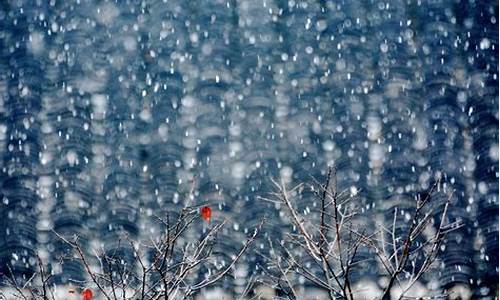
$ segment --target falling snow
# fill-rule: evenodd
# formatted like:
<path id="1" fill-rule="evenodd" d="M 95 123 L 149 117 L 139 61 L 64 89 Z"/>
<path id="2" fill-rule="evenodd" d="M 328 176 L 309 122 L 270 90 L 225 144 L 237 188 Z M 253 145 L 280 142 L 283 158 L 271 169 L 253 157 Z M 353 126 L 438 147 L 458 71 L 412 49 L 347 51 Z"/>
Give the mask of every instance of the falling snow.
<path id="1" fill-rule="evenodd" d="M 444 287 L 473 299 L 491 299 L 498 288 L 498 3 L 487 1 L 337 1 L 287 0 L 184 1 L 180 0 L 108 1 L 79 0 L 75 1 L 7 1 L 0 6 L 0 183 L 0 278 L 12 270 L 18 278 L 27 280 L 37 267 L 35 252 L 54 265 L 51 271 L 55 284 L 84 280 L 82 266 L 56 262 L 66 249 L 53 231 L 68 237 L 83 236 L 89 252 L 93 245 L 106 251 L 115 247 L 117 238 L 124 233 L 142 241 L 161 231 L 152 216 L 180 210 L 194 182 L 194 203 L 211 205 L 215 222 L 227 219 L 229 226 L 223 230 L 224 241 L 215 246 L 219 254 L 213 268 L 225 266 L 262 217 L 269 219 L 268 230 L 235 268 L 234 274 L 204 296 L 242 293 L 250 275 L 262 274 L 262 258 L 254 253 L 268 253 L 266 240 L 283 241 L 287 217 L 279 205 L 265 200 L 273 190 L 271 177 L 290 185 L 323 177 L 329 166 L 337 166 L 339 187 L 358 200 L 367 216 L 363 226 L 374 227 L 376 221 L 392 222 L 386 211 L 408 206 L 418 194 L 424 194 L 439 177 L 445 192 L 452 191 L 449 222 L 460 220 L 464 225 L 450 234 L 440 248 L 443 255 L 438 269 L 412 288 L 413 296 L 425 296 Z M 381 291 L 381 266 L 371 265 L 368 271 L 355 274 L 356 285 L 366 287 L 362 297 Z M 300 206 L 306 216 L 317 210 L 317 201 L 307 189 L 300 191 Z M 190 238 L 196 239 L 208 224 L 196 223 Z M 131 253 L 124 251 L 122 263 L 131 263 Z"/>

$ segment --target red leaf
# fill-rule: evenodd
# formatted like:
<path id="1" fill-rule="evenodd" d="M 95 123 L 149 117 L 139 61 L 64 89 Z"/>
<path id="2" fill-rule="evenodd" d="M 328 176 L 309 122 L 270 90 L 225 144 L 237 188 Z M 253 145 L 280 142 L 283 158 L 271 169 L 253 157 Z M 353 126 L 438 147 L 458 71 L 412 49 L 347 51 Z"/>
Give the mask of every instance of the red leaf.
<path id="1" fill-rule="evenodd" d="M 201 215 L 204 220 L 208 222 L 209 222 L 211 217 L 212 211 L 210 207 L 208 206 L 203 206 L 200 211 L 201 211 Z"/>
<path id="2" fill-rule="evenodd" d="M 92 300 L 93 296 L 93 292 L 90 288 L 86 288 L 82 291 L 81 295 L 83 296 L 83 300 Z"/>

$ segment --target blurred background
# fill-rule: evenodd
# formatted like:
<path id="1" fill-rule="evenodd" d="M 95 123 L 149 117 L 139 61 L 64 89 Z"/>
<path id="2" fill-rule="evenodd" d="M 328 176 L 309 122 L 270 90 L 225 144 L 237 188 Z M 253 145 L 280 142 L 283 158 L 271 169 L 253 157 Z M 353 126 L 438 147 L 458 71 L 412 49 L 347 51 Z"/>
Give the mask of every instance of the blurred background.
<path id="1" fill-rule="evenodd" d="M 259 273 L 264 263 L 254 251 L 267 252 L 266 239 L 280 241 L 287 226 L 282 212 L 271 203 L 259 200 L 274 190 L 269 178 L 280 178 L 290 185 L 322 178 L 331 164 L 337 167 L 340 187 L 355 193 L 360 204 L 379 218 L 391 222 L 393 206 L 410 207 L 419 193 L 425 193 L 438 177 L 442 179 L 444 189 L 454 190 L 448 221 L 462 220 L 464 226 L 450 234 L 441 248 L 443 253 L 438 270 L 422 283 L 428 291 L 459 286 L 469 291 L 474 299 L 491 299 L 498 291 L 498 2 L 482 0 L 383 1 L 367 0 L 236 0 L 186 1 L 180 0 L 116 1 L 4 0 L 0 5 L 0 277 L 10 273 L 8 265 L 16 277 L 27 280 L 36 269 L 35 252 L 52 264 L 53 282 L 59 284 L 86 279 L 81 265 L 73 261 L 57 262 L 70 249 L 54 236 L 52 230 L 69 237 L 77 235 L 87 252 L 96 247 L 113 250 L 123 232 L 141 241 L 158 235 L 160 229 L 153 216 L 179 211 L 193 182 L 195 186 L 194 204 L 210 204 L 215 220 L 230 220 L 218 242 L 219 256 L 214 269 L 226 265 L 264 214 L 269 220 L 263 235 L 237 265 L 233 273 L 217 285 L 229 293 L 242 293 L 249 277 Z M 372 268 L 356 277 L 379 285 L 380 270 Z M 311 193 L 303 192 L 298 205 L 306 211 L 317 204 Z M 198 221 L 187 238 L 195 240 L 207 229 Z M 123 261 L 133 261 L 132 250 L 121 246 Z M 366 218 L 365 226 L 374 226 L 374 218 Z"/>

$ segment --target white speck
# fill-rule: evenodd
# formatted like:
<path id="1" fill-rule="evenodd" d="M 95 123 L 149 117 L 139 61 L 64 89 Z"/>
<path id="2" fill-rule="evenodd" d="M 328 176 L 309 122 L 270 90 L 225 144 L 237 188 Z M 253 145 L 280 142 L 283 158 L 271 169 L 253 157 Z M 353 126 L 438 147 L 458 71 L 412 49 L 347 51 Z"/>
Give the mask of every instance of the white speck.
<path id="1" fill-rule="evenodd" d="M 358 192 L 358 190 L 355 186 L 351 186 L 350 189 L 351 198 L 352 196 L 356 196 Z"/>
<path id="2" fill-rule="evenodd" d="M 387 43 L 382 43 L 380 46 L 380 50 L 384 53 L 388 52 L 388 47 Z"/>
<path id="3" fill-rule="evenodd" d="M 307 30 L 309 30 L 311 27 L 311 22 L 312 24 L 311 19 L 308 18 L 306 21 L 305 28 Z"/>
<path id="4" fill-rule="evenodd" d="M 488 187 L 486 183 L 482 181 L 482 182 L 479 183 L 477 187 L 479 192 L 480 193 L 484 195 L 488 193 Z"/>
<path id="5" fill-rule="evenodd" d="M 142 110 L 139 115 L 140 119 L 146 122 L 151 121 L 152 117 L 152 115 L 150 109 L 146 108 Z"/>
<path id="6" fill-rule="evenodd" d="M 27 96 L 29 92 L 29 88 L 27 86 L 23 86 L 21 90 L 21 97 L 23 97 Z"/>
<path id="7" fill-rule="evenodd" d="M 318 20 L 316 23 L 316 29 L 319 31 L 324 31 L 327 27 L 327 22 L 324 20 Z"/>
<path id="8" fill-rule="evenodd" d="M 480 49 L 483 50 L 489 49 L 491 45 L 490 40 L 486 38 L 483 38 L 480 42 Z"/>
<path id="9" fill-rule="evenodd" d="M 281 168 L 280 173 L 281 178 L 282 178 L 286 181 L 290 181 L 293 174 L 293 170 L 292 168 L 288 166 L 283 166 L 285 167 Z"/>
<path id="10" fill-rule="evenodd" d="M 48 152 L 45 152 L 41 153 L 40 157 L 40 161 L 42 165 L 45 165 L 52 160 L 52 157 L 50 153 Z"/>
<path id="11" fill-rule="evenodd" d="M 73 151 L 68 151 L 66 155 L 66 158 L 70 166 L 75 166 L 73 165 L 78 164 L 78 158 L 77 154 Z"/>
<path id="12" fill-rule="evenodd" d="M 468 115 L 471 116 L 474 111 L 474 107 L 472 106 L 471 106 L 468 111 Z"/>
<path id="13" fill-rule="evenodd" d="M 161 124 L 158 128 L 158 133 L 160 137 L 163 141 L 166 141 L 168 137 L 168 132 L 169 130 L 167 125 L 165 124 Z"/>
<path id="14" fill-rule="evenodd" d="M 190 41 L 193 43 L 198 43 L 199 39 L 199 37 L 197 33 L 195 32 L 194 32 L 190 34 Z"/>
<path id="15" fill-rule="evenodd" d="M 498 161 L 499 159 L 499 145 L 497 144 L 492 144 L 490 147 L 489 151 L 489 155 L 492 160 L 494 161 Z"/>
<path id="16" fill-rule="evenodd" d="M 30 120 L 28 118 L 24 118 L 23 121 L 24 128 L 26 129 L 26 130 L 30 128 L 31 126 Z"/>
<path id="17" fill-rule="evenodd" d="M 189 107 L 187 108 L 194 107 L 196 103 L 197 102 L 195 98 L 189 95 L 188 95 L 181 99 L 181 102 L 184 107 Z"/>
<path id="18" fill-rule="evenodd" d="M 330 140 L 326 140 L 328 141 L 323 142 L 322 146 L 324 151 L 330 152 L 334 150 L 335 146 L 334 142 Z"/>

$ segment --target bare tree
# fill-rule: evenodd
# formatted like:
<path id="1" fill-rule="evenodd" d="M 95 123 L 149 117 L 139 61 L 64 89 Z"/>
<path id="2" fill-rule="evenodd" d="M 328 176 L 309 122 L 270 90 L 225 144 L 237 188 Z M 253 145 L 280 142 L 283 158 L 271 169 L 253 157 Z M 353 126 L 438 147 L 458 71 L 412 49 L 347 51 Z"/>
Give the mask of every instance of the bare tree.
<path id="1" fill-rule="evenodd" d="M 226 221 L 215 223 L 199 241 L 189 241 L 181 243 L 179 242 L 195 220 L 199 218 L 198 207 L 186 205 L 173 222 L 168 214 L 165 218 L 158 218 L 165 228 L 165 233 L 161 235 L 158 242 L 152 241 L 147 246 L 125 235 L 118 245 L 127 243 L 133 249 L 135 261 L 137 268 L 116 267 L 122 263 L 116 251 L 95 250 L 95 258 L 86 255 L 77 238 L 71 240 L 59 234 L 55 233 L 63 242 L 71 246 L 77 259 L 81 262 L 89 279 L 86 285 L 94 287 L 102 297 L 108 300 L 127 299 L 189 299 L 198 291 L 217 282 L 227 275 L 256 238 L 266 220 L 262 220 L 246 240 L 239 251 L 233 255 L 232 259 L 225 267 L 218 271 L 207 275 L 202 279 L 197 281 L 191 277 L 200 273 L 200 268 L 209 264 L 214 258 L 213 248 L 218 234 L 226 223 Z M 7 276 L 7 284 L 12 287 L 11 291 L 0 294 L 0 299 L 7 298 L 55 300 L 54 287 L 49 285 L 50 274 L 47 274 L 45 264 L 38 258 L 39 269 L 25 284 L 21 285 L 16 281 L 14 276 Z M 97 271 L 92 266 L 92 259 L 98 260 L 99 267 Z M 152 259 L 147 262 L 145 252 L 152 253 Z"/>
<path id="2" fill-rule="evenodd" d="M 361 215 L 353 198 L 347 190 L 338 193 L 336 168 L 329 168 L 324 184 L 316 182 L 308 186 L 319 200 L 320 205 L 316 217 L 306 216 L 298 211 L 294 195 L 305 185 L 302 183 L 288 190 L 283 182 L 273 182 L 277 190 L 271 197 L 262 199 L 278 203 L 286 210 L 290 224 L 293 228 L 292 232 L 287 232 L 285 240 L 277 244 L 269 240 L 271 254 L 267 256 L 263 254 L 268 263 L 267 268 L 263 268 L 264 272 L 263 281 L 282 291 L 289 300 L 298 298 L 295 285 L 290 279 L 295 275 L 302 276 L 314 285 L 327 291 L 330 299 L 357 299 L 357 291 L 353 289 L 352 275 L 359 263 L 357 256 L 362 249 L 376 254 L 377 261 L 382 265 L 388 279 L 381 295 L 374 295 L 374 299 L 389 300 L 392 288 L 396 285 L 402 290 L 398 299 L 403 299 L 412 286 L 429 270 L 437 258 L 439 247 L 448 232 L 458 227 L 458 223 L 446 224 L 446 215 L 451 201 L 438 204 L 443 206 L 434 234 L 429 237 L 423 233 L 433 226 L 433 217 L 437 209 L 435 205 L 430 205 L 432 196 L 439 182 L 434 185 L 425 198 L 416 200 L 410 220 L 406 221 L 410 225 L 405 237 L 395 235 L 396 228 L 400 223 L 396 207 L 392 227 L 387 229 L 382 223 L 374 229 L 361 227 L 358 219 Z M 413 258 L 418 257 L 422 258 L 422 263 L 415 264 Z M 388 233 L 391 238 L 390 242 L 385 241 Z M 406 279 L 403 284 L 402 275 Z M 300 256 L 305 253 L 307 257 Z"/>
<path id="3" fill-rule="evenodd" d="M 435 264 L 441 243 L 448 232 L 460 226 L 458 222 L 448 223 L 447 214 L 450 204 L 451 194 L 443 201 L 433 196 L 440 185 L 438 180 L 424 197 L 416 197 L 414 202 L 408 203 L 403 215 L 398 202 L 392 210 L 392 220 L 378 224 L 372 228 L 366 228 L 361 220 L 375 216 L 363 214 L 356 199 L 347 189 L 339 192 L 336 169 L 330 168 L 323 183 L 315 181 L 308 185 L 302 183 L 289 190 L 283 182 L 272 181 L 277 191 L 264 200 L 274 202 L 285 211 L 292 230 L 285 232 L 285 239 L 279 242 L 268 236 L 269 254 L 258 252 L 268 264 L 262 268 L 263 276 L 252 278 L 245 289 L 245 295 L 252 289 L 254 279 L 281 291 L 285 298 L 292 299 L 301 298 L 296 281 L 297 275 L 327 292 L 329 299 L 359 299 L 353 276 L 363 261 L 359 253 L 373 253 L 372 264 L 381 266 L 382 274 L 387 279 L 379 295 L 374 295 L 374 299 L 390 300 L 395 287 L 399 289 L 398 299 L 407 299 L 406 294 Z M 197 242 L 185 237 L 189 229 L 199 217 L 198 206 L 191 205 L 192 196 L 187 198 L 181 211 L 174 217 L 170 214 L 156 218 L 164 228 L 162 235 L 146 244 L 124 235 L 117 246 L 125 245 L 132 249 L 135 267 L 123 266 L 118 248 L 112 251 L 94 249 L 94 256 L 88 256 L 81 246 L 78 237 L 71 239 L 54 233 L 74 251 L 70 256 L 81 261 L 88 278 L 86 285 L 90 285 L 106 300 L 129 299 L 188 299 L 201 289 L 216 283 L 229 273 L 261 231 L 264 221 L 263 219 L 226 266 L 214 273 L 204 271 L 215 257 L 214 246 L 226 221 L 216 222 Z M 9 293 L 19 299 L 32 299 L 55 300 L 54 287 L 49 285 L 51 276 L 47 271 L 47 265 L 38 257 L 38 270 L 23 286 L 12 276 L 7 276 L 7 283 L 12 287 Z M 304 187 L 308 188 L 317 199 L 318 208 L 307 215 L 300 211 L 297 205 L 297 196 Z M 201 280 L 196 277 L 203 272 L 205 277 Z M 97 262 L 98 268 L 93 267 L 93 261 Z"/>
<path id="4" fill-rule="evenodd" d="M 400 288 L 399 299 L 404 299 L 406 294 L 410 289 L 432 266 L 437 259 L 440 247 L 447 233 L 460 227 L 462 222 L 457 221 L 446 224 L 446 217 L 450 203 L 452 193 L 450 192 L 445 202 L 431 205 L 432 196 L 436 194 L 441 183 L 438 179 L 424 198 L 417 196 L 410 220 L 408 220 L 409 228 L 406 232 L 406 236 L 399 236 L 395 233 L 398 226 L 398 207 L 394 208 L 392 226 L 388 228 L 381 224 L 378 226 L 382 229 L 375 233 L 374 238 L 366 240 L 368 246 L 374 249 L 378 259 L 389 278 L 389 280 L 383 291 L 381 298 L 383 300 L 387 300 L 391 299 L 391 289 L 396 285 Z M 437 206 L 444 206 L 437 221 L 434 234 L 423 234 L 425 230 L 432 226 L 433 218 L 439 210 Z M 403 283 L 402 277 L 405 279 Z M 442 297 L 446 297 L 443 293 Z"/>

